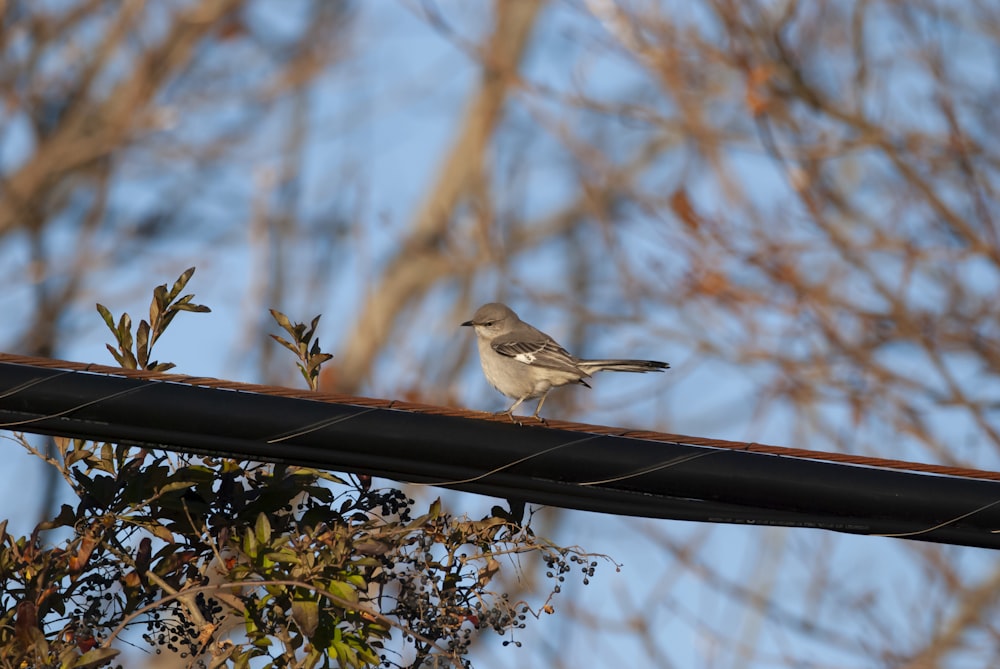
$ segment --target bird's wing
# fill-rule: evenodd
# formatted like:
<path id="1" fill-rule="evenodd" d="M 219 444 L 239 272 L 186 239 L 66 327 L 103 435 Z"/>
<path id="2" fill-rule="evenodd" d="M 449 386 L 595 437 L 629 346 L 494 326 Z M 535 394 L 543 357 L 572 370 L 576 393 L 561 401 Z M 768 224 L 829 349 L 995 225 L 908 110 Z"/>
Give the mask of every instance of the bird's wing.
<path id="1" fill-rule="evenodd" d="M 591 376 L 578 366 L 575 358 L 556 342 L 550 338 L 540 338 L 526 341 L 518 338 L 502 336 L 494 340 L 491 345 L 496 352 L 525 364 L 559 370 L 584 376 Z"/>

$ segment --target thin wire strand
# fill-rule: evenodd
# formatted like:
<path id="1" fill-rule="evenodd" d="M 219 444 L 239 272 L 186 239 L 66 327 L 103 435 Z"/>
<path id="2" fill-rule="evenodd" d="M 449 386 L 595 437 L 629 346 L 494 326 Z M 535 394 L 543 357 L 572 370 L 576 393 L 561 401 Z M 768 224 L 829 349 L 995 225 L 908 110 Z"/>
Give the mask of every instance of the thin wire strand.
<path id="1" fill-rule="evenodd" d="M 603 485 L 628 479 L 669 468 L 675 466 L 706 456 L 724 452 L 720 450 L 706 450 L 706 451 L 679 457 L 674 459 L 646 467 L 626 474 L 604 479 L 577 483 L 577 485 L 584 486 L 590 486 Z"/>
<path id="2" fill-rule="evenodd" d="M 314 432 L 338 423 L 347 421 L 377 410 L 377 407 L 370 407 L 356 413 L 337 417 L 317 422 L 303 428 L 298 431 L 281 436 L 271 438 L 266 440 L 267 444 L 278 443 Z"/>
<path id="3" fill-rule="evenodd" d="M 22 391 L 39 384 L 74 373 L 75 372 L 67 370 L 55 375 L 51 377 L 31 379 L 21 384 L 8 389 L 1 393 L 0 394 L 0 398 L 4 398 L 12 396 Z"/>
<path id="4" fill-rule="evenodd" d="M 139 385 L 85 402 L 74 406 L 59 412 L 38 416 L 25 420 L 0 423 L 0 428 L 16 427 L 54 418 L 61 417 L 100 403 L 149 388 L 150 386 Z M 49 381 L 59 377 L 50 377 Z"/>
<path id="5" fill-rule="evenodd" d="M 457 480 L 438 482 L 429 482 L 411 483 L 411 485 L 424 486 L 445 486 L 469 483 L 481 480 L 489 476 L 537 457 L 542 456 L 560 449 L 595 439 L 602 435 L 590 435 L 590 436 L 553 446 L 505 464 L 479 475 L 470 478 Z"/>
<path id="6" fill-rule="evenodd" d="M 928 533 L 952 524 L 971 516 L 986 510 L 1000 503 L 1000 500 L 995 500 L 966 513 L 940 523 L 925 529 L 910 532 L 898 533 L 874 533 L 867 536 L 875 536 L 895 538 L 901 538 L 915 536 Z M 990 532 L 997 532 L 995 530 Z"/>

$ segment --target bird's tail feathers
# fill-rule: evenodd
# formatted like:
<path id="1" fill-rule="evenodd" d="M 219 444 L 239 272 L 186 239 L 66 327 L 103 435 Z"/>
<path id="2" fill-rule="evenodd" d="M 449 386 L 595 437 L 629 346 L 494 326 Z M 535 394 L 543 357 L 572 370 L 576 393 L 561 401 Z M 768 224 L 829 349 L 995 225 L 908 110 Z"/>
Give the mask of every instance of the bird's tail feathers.
<path id="1" fill-rule="evenodd" d="M 669 368 L 669 363 L 647 360 L 617 359 L 604 359 L 602 360 L 580 360 L 577 364 L 579 368 L 589 374 L 598 371 L 609 371 L 632 372 L 642 373 L 649 372 L 659 372 Z"/>

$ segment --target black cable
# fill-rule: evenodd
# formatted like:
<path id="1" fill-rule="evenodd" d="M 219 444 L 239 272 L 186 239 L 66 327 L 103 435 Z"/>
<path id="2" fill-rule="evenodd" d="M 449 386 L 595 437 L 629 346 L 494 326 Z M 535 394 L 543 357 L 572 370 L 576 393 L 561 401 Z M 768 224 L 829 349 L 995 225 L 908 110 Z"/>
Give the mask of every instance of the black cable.
<path id="1" fill-rule="evenodd" d="M 530 502 L 614 514 L 695 521 L 805 527 L 994 548 L 1000 548 L 1000 482 L 865 467 L 734 450 L 519 425 L 502 422 L 303 399 L 0 362 L 0 425 L 24 431 L 248 460 L 278 462 L 435 485 L 503 498 L 518 497 Z"/>

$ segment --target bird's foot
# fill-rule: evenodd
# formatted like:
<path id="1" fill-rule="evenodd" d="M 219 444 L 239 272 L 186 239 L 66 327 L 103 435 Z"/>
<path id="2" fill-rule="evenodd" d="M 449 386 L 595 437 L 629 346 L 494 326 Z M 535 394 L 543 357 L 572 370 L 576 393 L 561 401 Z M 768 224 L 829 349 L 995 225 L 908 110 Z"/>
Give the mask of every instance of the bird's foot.
<path id="1" fill-rule="evenodd" d="M 493 415 L 498 418 L 502 416 L 509 418 L 512 423 L 520 425 L 523 424 L 512 412 L 513 411 L 502 411 L 494 413 Z"/>
<path id="2" fill-rule="evenodd" d="M 491 414 L 495 417 L 506 417 L 513 423 L 519 425 L 524 425 L 527 421 L 532 420 L 541 425 L 547 425 L 547 420 L 538 415 L 524 416 L 518 416 L 512 413 L 514 412 L 507 410 L 509 411 L 502 411 Z"/>

